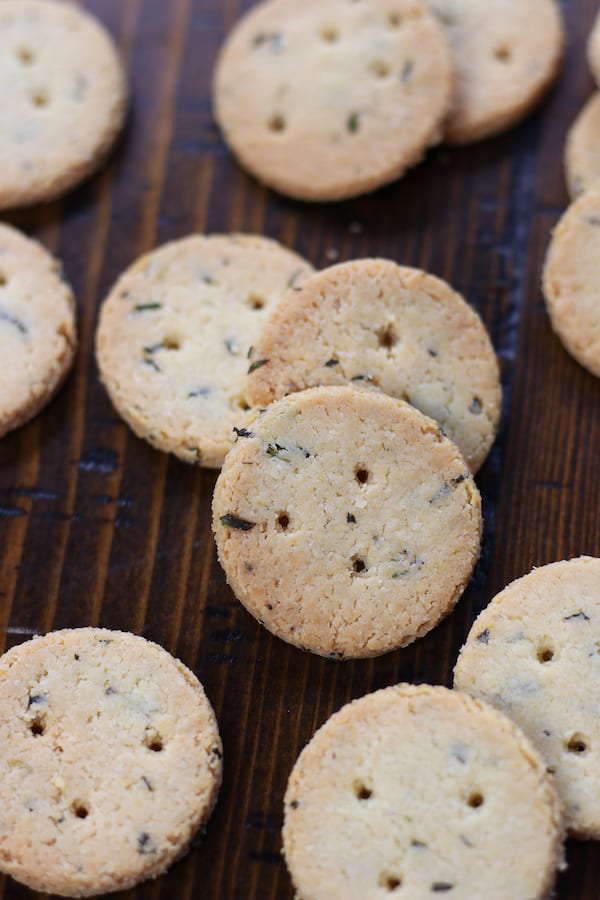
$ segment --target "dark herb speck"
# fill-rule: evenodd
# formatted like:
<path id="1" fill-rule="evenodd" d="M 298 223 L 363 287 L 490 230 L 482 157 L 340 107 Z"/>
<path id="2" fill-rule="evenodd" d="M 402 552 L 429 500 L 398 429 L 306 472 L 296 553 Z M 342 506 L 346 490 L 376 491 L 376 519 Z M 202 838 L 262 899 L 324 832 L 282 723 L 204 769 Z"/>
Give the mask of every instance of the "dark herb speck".
<path id="1" fill-rule="evenodd" d="M 340 360 L 333 358 L 332 358 L 325 362 L 325 367 L 334 367 L 340 364 Z"/>
<path id="2" fill-rule="evenodd" d="M 138 852 L 142 855 L 148 855 L 156 853 L 156 849 L 152 843 L 150 836 L 145 832 L 141 832 L 138 838 Z"/>
<path id="3" fill-rule="evenodd" d="M 220 517 L 221 524 L 227 527 L 245 532 L 249 531 L 255 527 L 256 523 L 241 518 L 233 514 L 227 514 Z"/>
<path id="4" fill-rule="evenodd" d="M 581 612 L 565 617 L 563 621 L 570 621 L 577 620 L 586 621 L 590 621 L 590 619 L 585 612 L 581 611 Z"/>
<path id="5" fill-rule="evenodd" d="M 347 513 L 346 519 L 347 523 L 351 524 L 356 523 L 356 517 L 351 513 Z"/>
<path id="6" fill-rule="evenodd" d="M 431 885 L 431 891 L 439 893 L 452 891 L 455 887 L 453 884 L 445 882 L 436 882 Z"/>
<path id="7" fill-rule="evenodd" d="M 188 393 L 188 399 L 193 398 L 200 397 L 204 397 L 210 395 L 211 391 L 211 387 L 204 386 L 196 389 Z"/>
<path id="8" fill-rule="evenodd" d="M 240 438 L 249 438 L 253 436 L 252 432 L 245 428 L 238 429 L 237 427 L 233 427 L 233 432 Z"/>
<path id="9" fill-rule="evenodd" d="M 410 81 L 414 68 L 414 61 L 410 60 L 407 60 L 404 65 L 400 76 L 400 80 L 404 83 L 408 83 Z"/>
<path id="10" fill-rule="evenodd" d="M 28 699 L 28 708 L 34 705 L 41 705 L 46 703 L 48 696 L 46 692 L 42 694 L 30 695 Z"/>
<path id="11" fill-rule="evenodd" d="M 263 360 L 258 360 L 254 362 L 249 366 L 247 374 L 250 374 L 259 368 L 267 364 L 270 361 L 267 359 L 261 359 Z"/>
<path id="12" fill-rule="evenodd" d="M 490 633 L 489 629 L 486 629 L 478 635 L 476 639 L 478 643 L 488 644 L 489 640 Z"/>
<path id="13" fill-rule="evenodd" d="M 10 314 L 0 309 L 0 321 L 6 322 L 14 327 L 22 334 L 28 334 L 28 329 L 21 320 Z"/>

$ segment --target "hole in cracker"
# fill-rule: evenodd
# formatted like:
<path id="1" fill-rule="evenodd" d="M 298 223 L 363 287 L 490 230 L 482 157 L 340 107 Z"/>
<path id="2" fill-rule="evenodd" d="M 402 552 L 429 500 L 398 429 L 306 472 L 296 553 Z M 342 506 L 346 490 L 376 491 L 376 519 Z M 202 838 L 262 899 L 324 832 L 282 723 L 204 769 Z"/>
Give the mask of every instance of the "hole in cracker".
<path id="1" fill-rule="evenodd" d="M 370 474 L 368 470 L 361 466 L 355 470 L 355 477 L 357 481 L 361 484 L 366 484 L 369 479 Z"/>
<path id="2" fill-rule="evenodd" d="M 143 743 L 147 748 L 153 752 L 162 752 L 164 748 L 164 744 L 162 736 L 155 730 L 147 730 L 144 735 Z"/>
<path id="3" fill-rule="evenodd" d="M 358 574 L 364 572 L 366 569 L 366 564 L 365 560 L 359 557 L 353 557 L 352 561 L 353 565 L 353 572 Z"/>
<path id="4" fill-rule="evenodd" d="M 569 753 L 573 753 L 577 755 L 581 755 L 587 752 L 588 748 L 588 742 L 581 734 L 577 733 L 571 737 L 566 746 Z"/>
<path id="5" fill-rule="evenodd" d="M 269 120 L 268 125 L 269 129 L 274 132 L 283 132 L 286 127 L 286 121 L 283 115 L 279 114 L 274 114 Z"/>
<path id="6" fill-rule="evenodd" d="M 278 514 L 277 523 L 278 530 L 285 531 L 288 529 L 290 522 L 289 516 L 286 512 L 282 512 Z"/>
<path id="7" fill-rule="evenodd" d="M 77 818 L 84 819 L 89 815 L 89 810 L 85 803 L 81 801 L 77 800 L 72 803 L 71 808 L 74 814 Z"/>
<path id="8" fill-rule="evenodd" d="M 389 76 L 390 72 L 390 67 L 386 61 L 380 60 L 375 60 L 369 64 L 369 70 L 375 77 L 380 78 L 385 78 Z"/>
<path id="9" fill-rule="evenodd" d="M 512 57 L 512 51 L 507 45 L 501 45 L 495 49 L 494 54 L 495 59 L 501 62 L 505 63 L 510 61 Z"/>
<path id="10" fill-rule="evenodd" d="M 382 872 L 379 876 L 378 882 L 380 887 L 382 887 L 389 892 L 393 892 L 402 886 L 402 880 L 400 876 L 396 874 L 392 874 L 388 872 Z"/>
<path id="11" fill-rule="evenodd" d="M 164 349 L 169 350 L 179 350 L 181 346 L 179 339 L 171 336 L 172 337 L 165 337 L 162 342 Z"/>
<path id="12" fill-rule="evenodd" d="M 378 330 L 377 335 L 379 342 L 379 346 L 388 350 L 393 348 L 398 343 L 398 338 L 392 325 L 388 325 Z"/>
<path id="13" fill-rule="evenodd" d="M 249 404 L 245 398 L 241 396 L 238 400 L 238 407 L 243 411 L 249 411 L 251 408 Z"/>
<path id="14" fill-rule="evenodd" d="M 554 657 L 554 651 L 551 647 L 546 644 L 539 646 L 537 653 L 537 658 L 539 662 L 543 664 L 552 661 Z"/>
<path id="15" fill-rule="evenodd" d="M 46 91 L 42 90 L 37 90 L 32 96 L 32 101 L 33 105 L 39 108 L 43 108 L 48 106 L 50 101 L 49 95 Z"/>
<path id="16" fill-rule="evenodd" d="M 261 310 L 265 307 L 266 303 L 264 298 L 256 294 L 250 294 L 247 299 L 248 305 L 254 310 Z"/>
<path id="17" fill-rule="evenodd" d="M 34 737 L 43 735 L 46 729 L 45 718 L 41 716 L 37 716 L 30 722 L 29 727 L 31 732 Z"/>
<path id="18" fill-rule="evenodd" d="M 339 31 L 334 27 L 329 26 L 323 28 L 320 33 L 323 40 L 328 43 L 335 43 L 339 40 L 340 36 Z"/>
<path id="19" fill-rule="evenodd" d="M 17 56 L 20 61 L 23 65 L 31 65 L 35 60 L 35 55 L 33 51 L 28 47 L 22 46 L 17 51 Z"/>
<path id="20" fill-rule="evenodd" d="M 362 801 L 366 801 L 370 799 L 373 795 L 373 791 L 361 780 L 356 780 L 353 785 L 354 794 L 358 800 Z"/>
<path id="21" fill-rule="evenodd" d="M 469 796 L 467 800 L 468 806 L 474 809 L 480 808 L 484 803 L 484 798 L 481 792 L 477 791 L 473 791 Z"/>

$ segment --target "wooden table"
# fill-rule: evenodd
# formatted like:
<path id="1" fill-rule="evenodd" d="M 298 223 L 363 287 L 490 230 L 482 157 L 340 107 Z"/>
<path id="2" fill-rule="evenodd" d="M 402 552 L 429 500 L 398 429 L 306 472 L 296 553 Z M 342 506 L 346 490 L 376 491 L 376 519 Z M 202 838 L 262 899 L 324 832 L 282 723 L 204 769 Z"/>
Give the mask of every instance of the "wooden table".
<path id="1" fill-rule="evenodd" d="M 211 120 L 210 80 L 216 49 L 248 0 L 89 0 L 85 3 L 115 34 L 131 73 L 135 103 L 129 129 L 109 168 L 61 202 L 6 217 L 62 257 L 79 302 L 80 346 L 75 372 L 55 402 L 32 422 L 0 442 L 0 639 L 5 648 L 51 628 L 96 625 L 131 630 L 159 642 L 196 671 L 215 707 L 225 745 L 225 776 L 219 803 L 204 839 L 164 877 L 124 896 L 144 900 L 199 898 L 210 900 L 291 900 L 292 890 L 280 853 L 283 790 L 297 753 L 328 716 L 350 699 L 402 680 L 450 684 L 453 665 L 473 618 L 505 584 L 534 566 L 580 554 L 600 555 L 600 383 L 568 357 L 551 330 L 540 292 L 540 270 L 551 229 L 568 201 L 561 167 L 565 131 L 593 88 L 582 54 L 598 0 L 567 0 L 563 4 L 570 36 L 563 80 L 541 110 L 524 125 L 503 137 L 462 150 L 439 148 L 408 178 L 371 196 L 338 205 L 311 206 L 290 202 L 267 191 L 237 169 Z M 210 526 L 210 503 L 216 473 L 187 466 L 137 440 L 115 414 L 99 382 L 92 350 L 98 305 L 121 270 L 153 245 L 194 231 L 261 232 L 297 249 L 317 266 L 354 257 L 380 255 L 423 268 L 449 280 L 478 309 L 490 331 L 502 363 L 505 404 L 501 434 L 478 480 L 484 497 L 485 531 L 482 555 L 472 582 L 454 614 L 431 634 L 405 650 L 372 661 L 338 663 L 303 654 L 272 637 L 238 606 L 218 566 Z M 559 899 L 588 900 L 599 897 L 600 861 L 597 844 L 570 844 L 569 869 L 559 880 Z M 32 893 L 10 881 L 0 884 L 0 899 L 29 898 Z"/>

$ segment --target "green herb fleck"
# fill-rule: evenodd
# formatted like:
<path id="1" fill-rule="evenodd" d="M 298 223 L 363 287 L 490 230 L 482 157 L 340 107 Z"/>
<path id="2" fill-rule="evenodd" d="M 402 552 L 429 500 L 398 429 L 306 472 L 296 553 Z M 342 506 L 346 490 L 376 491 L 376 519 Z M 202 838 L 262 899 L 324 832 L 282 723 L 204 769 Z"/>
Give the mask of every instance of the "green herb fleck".
<path id="1" fill-rule="evenodd" d="M 354 112 L 349 115 L 346 124 L 347 129 L 350 133 L 354 133 L 358 132 L 360 125 L 360 115 L 358 112 Z"/>
<path id="2" fill-rule="evenodd" d="M 333 358 L 332 358 L 325 362 L 325 367 L 334 367 L 340 364 L 340 363 L 339 359 Z"/>
<path id="3" fill-rule="evenodd" d="M 162 308 L 162 304 L 157 302 L 151 302 L 153 303 L 139 304 L 134 307 L 134 312 L 138 313 L 157 310 Z"/>
<path id="4" fill-rule="evenodd" d="M 109 696 L 118 694 L 118 690 L 111 686 L 108 686 L 105 690 L 104 692 L 105 696 Z"/>
<path id="5" fill-rule="evenodd" d="M 146 776 L 142 776 L 142 780 L 150 792 L 153 792 L 154 789 L 151 780 Z"/>
<path id="6" fill-rule="evenodd" d="M 155 353 L 164 348 L 164 344 L 162 342 L 154 345 L 143 347 L 143 353 L 151 355 Z"/>
<path id="7" fill-rule="evenodd" d="M 253 363 L 249 366 L 247 374 L 250 374 L 259 368 L 265 365 L 269 362 L 269 359 L 263 359 L 257 361 Z"/>
<path id="8" fill-rule="evenodd" d="M 161 370 L 157 363 L 156 363 L 154 359 L 150 358 L 144 357 L 143 362 L 160 374 Z"/>
<path id="9" fill-rule="evenodd" d="M 428 352 L 430 356 L 435 358 L 438 357 L 438 352 L 430 348 L 429 347 Z"/>
<path id="10" fill-rule="evenodd" d="M 243 519 L 233 514 L 227 514 L 220 517 L 221 524 L 230 528 L 242 531 L 249 531 L 255 527 L 256 523 Z"/>

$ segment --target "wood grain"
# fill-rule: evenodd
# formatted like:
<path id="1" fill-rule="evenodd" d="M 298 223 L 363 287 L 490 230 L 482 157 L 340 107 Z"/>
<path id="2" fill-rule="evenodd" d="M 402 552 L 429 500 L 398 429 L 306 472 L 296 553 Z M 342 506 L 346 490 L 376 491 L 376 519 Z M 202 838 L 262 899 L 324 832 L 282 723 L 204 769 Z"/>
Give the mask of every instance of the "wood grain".
<path id="1" fill-rule="evenodd" d="M 291 900 L 293 892 L 279 853 L 285 780 L 301 748 L 330 714 L 348 700 L 400 680 L 450 684 L 453 664 L 474 617 L 503 585 L 536 565 L 583 553 L 600 556 L 600 383 L 569 358 L 552 333 L 540 293 L 540 272 L 551 229 L 567 202 L 562 170 L 562 149 L 567 128 L 593 88 L 582 52 L 597 6 L 596 0 L 563 2 L 570 40 L 562 82 L 541 109 L 523 126 L 494 140 L 465 149 L 438 149 L 408 178 L 369 197 L 331 206 L 305 206 L 271 194 L 235 167 L 211 119 L 210 82 L 215 55 L 226 31 L 249 3 L 234 0 L 88 0 L 84 4 L 104 21 L 118 41 L 130 71 L 135 101 L 127 133 L 107 169 L 61 202 L 6 217 L 61 256 L 79 301 L 80 345 L 76 368 L 57 400 L 34 421 L 0 442 L 0 642 L 5 648 L 51 628 L 94 624 L 136 631 L 162 644 L 196 671 L 215 707 L 225 746 L 225 777 L 219 804 L 204 839 L 162 879 L 121 896 L 140 900 L 201 897 L 214 900 Z M 454 614 L 429 636 L 403 651 L 375 660 L 340 664 L 302 654 L 271 637 L 235 603 L 218 566 L 210 529 L 210 503 L 216 474 L 186 466 L 138 441 L 116 416 L 99 382 L 92 351 L 98 305 L 123 267 L 157 243 L 196 231 L 258 231 L 292 246 L 318 266 L 358 256 L 381 255 L 424 268 L 452 282 L 483 315 L 501 359 L 505 399 L 502 432 L 478 480 L 483 493 L 486 523 L 482 556 L 471 585 Z M 569 869 L 559 881 L 559 900 L 597 899 L 600 861 L 595 843 L 568 846 Z M 0 900 L 25 900 L 34 894 L 13 882 L 0 880 Z"/>

